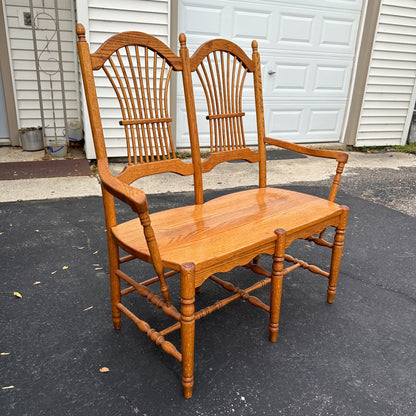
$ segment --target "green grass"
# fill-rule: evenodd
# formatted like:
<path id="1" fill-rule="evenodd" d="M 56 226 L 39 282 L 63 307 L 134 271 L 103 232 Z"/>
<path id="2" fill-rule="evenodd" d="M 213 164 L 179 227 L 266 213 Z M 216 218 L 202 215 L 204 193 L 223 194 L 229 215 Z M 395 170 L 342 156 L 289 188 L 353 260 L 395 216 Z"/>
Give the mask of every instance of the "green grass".
<path id="1" fill-rule="evenodd" d="M 186 151 L 177 151 L 176 154 L 177 157 L 181 159 L 187 159 L 192 157 L 191 153 Z M 209 156 L 210 155 L 210 151 L 205 151 L 201 150 L 200 155 L 201 153 L 201 158 L 205 158 Z"/>
<path id="2" fill-rule="evenodd" d="M 407 144 L 403 146 L 394 146 L 394 151 L 398 151 L 400 152 L 416 154 L 416 141 L 415 143 Z"/>
<path id="3" fill-rule="evenodd" d="M 411 143 L 411 144 L 391 146 L 374 146 L 352 147 L 354 146 L 348 147 L 348 150 L 368 153 L 387 152 L 398 152 L 416 154 L 416 143 Z"/>

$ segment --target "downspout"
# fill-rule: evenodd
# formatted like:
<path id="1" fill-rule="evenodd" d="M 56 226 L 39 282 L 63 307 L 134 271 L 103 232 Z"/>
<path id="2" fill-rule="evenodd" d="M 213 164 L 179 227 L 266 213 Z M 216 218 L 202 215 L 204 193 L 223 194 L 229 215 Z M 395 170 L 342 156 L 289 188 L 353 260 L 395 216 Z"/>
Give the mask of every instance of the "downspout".
<path id="1" fill-rule="evenodd" d="M 352 96 L 350 101 L 348 117 L 346 123 L 344 141 L 346 145 L 356 145 L 356 136 L 359 124 L 365 91 L 370 65 L 373 47 L 380 10 L 382 0 L 367 0 L 360 48 L 358 58 L 356 73 L 353 86 Z"/>

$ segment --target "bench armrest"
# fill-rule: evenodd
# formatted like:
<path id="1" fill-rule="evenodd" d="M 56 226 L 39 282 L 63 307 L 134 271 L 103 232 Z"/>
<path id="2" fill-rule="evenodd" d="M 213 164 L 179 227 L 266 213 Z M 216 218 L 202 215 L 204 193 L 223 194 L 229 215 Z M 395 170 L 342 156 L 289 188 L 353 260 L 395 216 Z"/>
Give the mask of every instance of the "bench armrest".
<path id="1" fill-rule="evenodd" d="M 100 159 L 97 163 L 99 173 L 102 187 L 110 194 L 129 205 L 133 211 L 137 213 L 144 231 L 144 234 L 154 268 L 160 280 L 160 288 L 168 306 L 170 306 L 169 293 L 165 280 L 162 262 L 158 245 L 154 231 L 151 225 L 146 194 L 142 191 L 126 184 L 113 176 L 110 170 L 106 159 Z M 106 216 L 106 220 L 108 233 L 110 233 L 111 221 L 115 221 L 115 210 L 110 216 L 111 220 Z M 104 206 L 108 200 L 103 193 Z M 114 203 L 111 204 L 114 211 Z"/>
<path id="2" fill-rule="evenodd" d="M 143 191 L 128 185 L 118 179 L 119 178 L 114 177 L 109 168 L 107 160 L 102 159 L 97 162 L 98 171 L 101 183 L 101 186 L 112 195 L 116 197 L 130 206 L 135 213 L 142 214 L 148 212 L 148 207 L 146 195 Z"/>
<path id="3" fill-rule="evenodd" d="M 339 186 L 344 167 L 348 159 L 348 154 L 342 151 L 326 150 L 307 148 L 307 147 L 277 139 L 265 137 L 264 141 L 265 143 L 273 145 L 292 151 L 310 156 L 327 158 L 334 159 L 338 162 L 335 175 L 332 184 L 330 192 L 328 199 L 331 201 L 335 201 L 336 196 Z"/>
<path id="4" fill-rule="evenodd" d="M 277 139 L 266 137 L 264 141 L 265 143 L 277 146 L 288 150 L 307 155 L 317 157 L 329 158 L 334 159 L 345 164 L 348 159 L 348 154 L 344 152 L 340 151 L 330 150 L 326 150 L 310 148 L 300 145 Z"/>

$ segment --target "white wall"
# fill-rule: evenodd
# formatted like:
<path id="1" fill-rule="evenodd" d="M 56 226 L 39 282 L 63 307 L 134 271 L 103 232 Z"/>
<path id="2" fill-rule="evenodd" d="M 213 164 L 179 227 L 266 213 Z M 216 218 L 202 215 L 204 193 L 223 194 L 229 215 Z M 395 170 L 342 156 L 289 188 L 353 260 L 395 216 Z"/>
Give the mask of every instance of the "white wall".
<path id="1" fill-rule="evenodd" d="M 112 35 L 124 31 L 141 31 L 151 34 L 169 45 L 170 13 L 170 0 L 125 0 L 121 1 L 107 0 L 77 0 L 77 21 L 85 26 L 86 30 L 87 40 L 90 44 L 91 53 L 95 51 L 99 45 Z M 120 119 L 118 102 L 104 73 L 100 73 L 96 80 L 97 92 L 101 109 L 101 114 L 106 142 L 108 157 L 117 157 L 126 156 L 126 147 L 124 133 L 124 129 L 120 127 L 118 123 Z M 83 100 L 83 110 L 85 137 L 86 141 L 85 146 L 86 154 L 89 159 L 95 158 L 91 133 L 88 127 L 89 123 L 85 100 Z"/>
<path id="2" fill-rule="evenodd" d="M 30 11 L 29 0 L 5 0 L 6 21 L 10 46 L 10 56 L 15 89 L 16 103 L 19 128 L 41 126 L 41 117 L 32 31 L 31 26 L 24 26 L 23 11 Z M 55 139 L 55 129 L 58 136 L 62 138 L 62 131 L 64 127 L 63 110 L 63 105 L 60 79 L 58 74 L 51 74 L 59 68 L 53 59 L 58 59 L 56 35 L 52 37 L 54 26 L 47 15 L 55 16 L 54 0 L 33 0 L 34 11 L 43 13 L 39 23 L 40 27 L 51 29 L 44 31 L 37 31 L 38 46 L 39 54 L 43 52 L 41 58 L 43 67 L 48 73 L 41 72 L 41 84 L 47 129 L 47 137 Z M 74 46 L 75 33 L 74 26 L 74 9 L 72 0 L 58 0 L 64 77 L 65 99 L 68 119 L 80 119 L 79 83 L 77 78 L 77 61 Z M 52 89 L 56 129 L 54 128 L 52 98 Z M 50 40 L 49 45 L 46 39 Z"/>

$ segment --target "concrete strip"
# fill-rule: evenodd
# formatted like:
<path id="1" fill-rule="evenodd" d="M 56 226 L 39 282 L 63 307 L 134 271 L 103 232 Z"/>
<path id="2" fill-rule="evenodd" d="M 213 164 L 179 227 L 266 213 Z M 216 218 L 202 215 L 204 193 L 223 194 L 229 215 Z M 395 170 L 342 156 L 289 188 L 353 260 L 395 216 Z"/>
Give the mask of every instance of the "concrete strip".
<path id="1" fill-rule="evenodd" d="M 267 162 L 267 184 L 272 185 L 292 184 L 298 182 L 315 182 L 332 178 L 335 173 L 336 162 L 332 160 L 313 157 L 308 158 L 281 160 L 272 160 Z M 258 182 L 258 169 L 257 164 L 239 163 L 224 163 L 214 168 L 211 172 L 204 174 L 204 189 L 224 189 L 242 186 L 256 186 Z M 378 153 L 370 154 L 353 152 L 345 169 L 344 175 L 358 175 L 356 168 L 366 168 L 372 170 L 381 168 L 398 170 L 403 167 L 416 167 L 416 155 L 401 153 Z M 181 177 L 169 173 L 140 179 L 135 185 L 147 193 L 151 194 L 169 192 L 193 191 L 193 177 Z M 113 164 L 112 169 L 116 172 L 120 172 L 120 165 Z"/>
<path id="2" fill-rule="evenodd" d="M 48 178 L 0 181 L 0 202 L 7 202 L 21 200 L 49 199 L 71 197 L 78 197 L 102 194 L 96 177 L 61 177 L 59 178 Z M 267 162 L 267 184 L 272 185 L 292 184 L 298 182 L 316 182 L 332 178 L 335 172 L 336 162 L 326 159 L 309 157 L 305 158 L 281 160 L 271 160 Z M 258 182 L 258 170 L 256 164 L 237 163 L 223 163 L 204 175 L 204 189 L 224 189 L 242 186 L 256 186 Z M 362 167 L 369 170 L 382 169 L 392 169 L 396 171 L 408 167 L 416 167 L 416 155 L 395 152 L 377 153 L 367 153 L 351 152 L 349 161 L 346 167 L 344 176 L 362 175 Z M 140 179 L 134 185 L 150 194 L 193 191 L 193 178 L 167 173 Z M 119 172 L 122 168 L 122 164 L 111 164 L 111 169 L 115 172 Z"/>
<path id="3" fill-rule="evenodd" d="M 78 176 L 80 177 L 67 177 L 45 178 L 0 181 L 0 202 L 10 202 L 22 200 L 32 200 L 53 199 L 73 197 L 79 197 L 95 195 L 101 195 L 101 189 L 96 177 Z"/>

